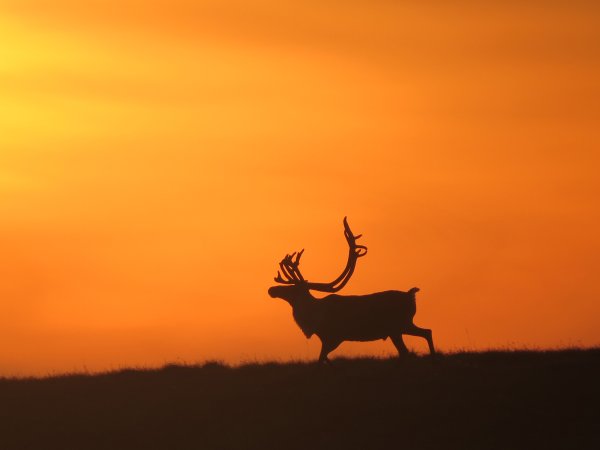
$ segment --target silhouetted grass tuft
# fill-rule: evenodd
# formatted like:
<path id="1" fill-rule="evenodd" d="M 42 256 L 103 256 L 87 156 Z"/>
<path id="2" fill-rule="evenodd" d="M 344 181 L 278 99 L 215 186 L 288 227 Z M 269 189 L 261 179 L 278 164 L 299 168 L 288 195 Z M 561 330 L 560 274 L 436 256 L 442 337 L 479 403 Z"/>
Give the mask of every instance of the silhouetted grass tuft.
<path id="1" fill-rule="evenodd" d="M 329 367 L 303 362 L 281 363 L 248 363 L 234 368 L 216 360 L 197 365 L 168 364 L 159 369 L 123 370 L 96 375 L 76 374 L 40 379 L 0 379 L 0 450 L 189 449 L 465 449 L 600 448 L 598 433 L 599 409 L 600 349 L 537 351 L 503 350 L 475 353 L 442 354 L 435 358 L 411 357 L 404 360 L 367 358 L 352 359 L 338 358 Z"/>

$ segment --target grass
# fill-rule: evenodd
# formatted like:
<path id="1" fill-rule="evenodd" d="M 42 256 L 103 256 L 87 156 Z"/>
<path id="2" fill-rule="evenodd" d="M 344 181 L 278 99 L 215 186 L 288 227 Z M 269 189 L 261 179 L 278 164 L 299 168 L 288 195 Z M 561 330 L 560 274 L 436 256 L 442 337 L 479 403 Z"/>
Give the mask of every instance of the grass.
<path id="1" fill-rule="evenodd" d="M 214 362 L 199 366 L 169 365 L 157 370 L 125 370 L 97 375 L 79 374 L 38 379 L 0 379 L 0 450 L 189 449 L 465 449 L 600 448 L 599 427 L 600 421 L 600 349 L 552 351 L 497 351 L 441 355 L 437 358 L 417 357 L 401 361 L 394 359 L 336 359 L 328 368 L 309 363 L 256 363 L 233 367 Z"/>

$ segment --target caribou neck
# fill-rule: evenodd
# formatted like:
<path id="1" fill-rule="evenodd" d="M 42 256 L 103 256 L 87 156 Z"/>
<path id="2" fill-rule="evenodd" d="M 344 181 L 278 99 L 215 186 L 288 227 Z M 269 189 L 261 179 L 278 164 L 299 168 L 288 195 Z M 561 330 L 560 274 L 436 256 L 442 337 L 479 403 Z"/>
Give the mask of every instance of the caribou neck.
<path id="1" fill-rule="evenodd" d="M 317 323 L 317 317 L 316 313 L 317 301 L 308 290 L 298 294 L 298 295 L 292 305 L 294 319 L 307 338 L 309 338 L 314 334 Z"/>

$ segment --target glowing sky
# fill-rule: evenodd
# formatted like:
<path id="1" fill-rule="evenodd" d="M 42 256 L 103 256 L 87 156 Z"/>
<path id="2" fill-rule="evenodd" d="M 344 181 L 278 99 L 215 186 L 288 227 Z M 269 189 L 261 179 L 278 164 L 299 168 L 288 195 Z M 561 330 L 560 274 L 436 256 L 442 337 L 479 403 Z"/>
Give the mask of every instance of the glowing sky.
<path id="1" fill-rule="evenodd" d="M 266 296 L 283 254 L 306 247 L 302 272 L 312 280 L 334 279 L 346 261 L 341 219 L 346 215 L 369 249 L 344 292 L 354 294 L 419 286 L 417 324 L 431 328 L 441 350 L 484 349 L 491 346 L 546 347 L 599 344 L 600 195 L 600 12 L 594 2 L 474 2 L 306 1 L 302 2 L 260 1 L 122 0 L 82 1 L 2 0 L 0 8 L 0 375 L 90 370 L 216 358 L 235 363 L 246 360 L 317 358 L 319 340 L 306 341 L 292 320 L 289 305 Z M 392 343 L 344 344 L 334 355 L 393 353 Z M 424 350 L 422 341 L 409 339 L 412 348 Z"/>

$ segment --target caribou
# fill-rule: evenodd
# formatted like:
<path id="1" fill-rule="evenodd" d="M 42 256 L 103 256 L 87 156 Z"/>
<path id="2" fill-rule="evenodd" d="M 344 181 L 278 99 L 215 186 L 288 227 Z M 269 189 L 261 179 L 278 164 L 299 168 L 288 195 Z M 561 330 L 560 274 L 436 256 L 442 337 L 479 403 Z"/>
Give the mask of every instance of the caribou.
<path id="1" fill-rule="evenodd" d="M 410 353 L 403 340 L 403 334 L 421 337 L 427 340 L 430 354 L 435 354 L 431 330 L 418 327 L 412 322 L 416 312 L 416 293 L 420 290 L 414 287 L 407 291 L 390 290 L 364 295 L 341 295 L 335 294 L 347 284 L 354 272 L 357 260 L 367 254 L 367 247 L 355 243 L 362 235 L 354 236 L 345 217 L 343 221 L 344 233 L 349 249 L 346 267 L 336 279 L 328 283 L 310 282 L 304 278 L 298 267 L 304 250 L 287 255 L 281 260 L 275 281 L 279 284 L 268 288 L 268 294 L 273 298 L 283 299 L 291 305 L 294 320 L 307 338 L 317 335 L 322 345 L 318 363 L 328 362 L 328 354 L 337 348 L 343 341 L 364 341 L 385 340 L 389 337 L 397 350 L 400 358 Z M 331 293 L 323 298 L 315 298 L 310 291 Z"/>

